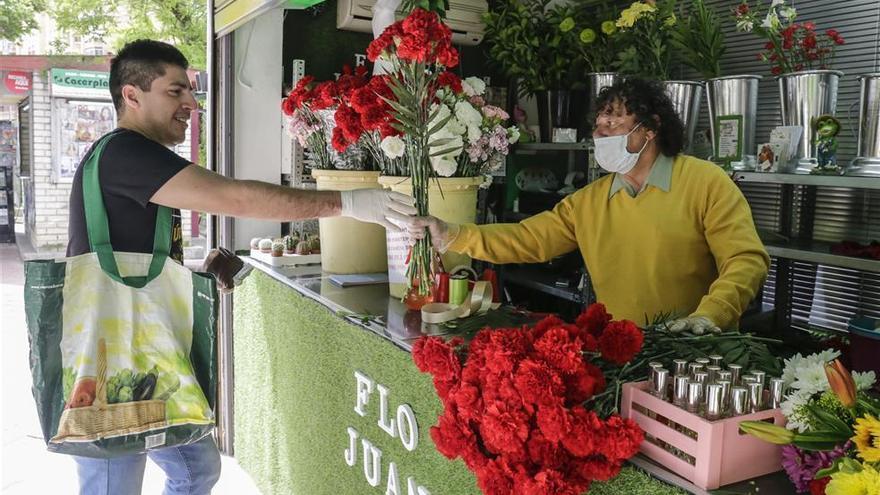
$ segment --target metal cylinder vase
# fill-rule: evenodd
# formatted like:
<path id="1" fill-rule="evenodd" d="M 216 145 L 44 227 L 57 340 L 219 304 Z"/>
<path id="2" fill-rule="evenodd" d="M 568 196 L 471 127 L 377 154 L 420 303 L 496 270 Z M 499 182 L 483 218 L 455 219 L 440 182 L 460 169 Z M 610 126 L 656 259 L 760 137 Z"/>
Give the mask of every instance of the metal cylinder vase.
<path id="1" fill-rule="evenodd" d="M 602 89 L 613 85 L 622 80 L 622 76 L 615 72 L 594 72 L 586 74 L 587 91 L 586 98 L 586 106 L 587 135 L 591 135 L 597 111 L 596 105 L 598 97 Z"/>
<path id="2" fill-rule="evenodd" d="M 873 176 L 880 176 L 880 72 L 859 76 L 860 87 L 859 120 L 858 136 L 856 156 L 846 174 Z"/>
<path id="3" fill-rule="evenodd" d="M 684 152 L 690 152 L 692 146 L 695 128 L 699 118 L 700 101 L 702 94 L 702 84 L 694 81 L 663 81 L 666 93 L 671 99 L 676 112 L 682 121 L 684 128 L 684 136 L 685 140 L 684 147 Z"/>
<path id="4" fill-rule="evenodd" d="M 815 134 L 811 124 L 812 119 L 827 114 L 833 115 L 836 110 L 839 80 L 843 75 L 841 71 L 825 70 L 810 70 L 781 75 L 777 79 L 779 87 L 782 118 L 782 124 L 786 126 L 800 126 L 805 130 L 798 148 L 799 156 L 797 172 L 804 173 L 809 173 L 817 163 L 816 156 Z"/>
<path id="5" fill-rule="evenodd" d="M 762 76 L 756 75 L 736 75 L 710 79 L 705 82 L 708 104 L 713 157 L 717 152 L 716 119 L 722 119 L 737 116 L 741 117 L 741 160 L 733 160 L 730 164 L 734 170 L 753 170 L 756 164 L 756 133 L 758 90 Z"/>

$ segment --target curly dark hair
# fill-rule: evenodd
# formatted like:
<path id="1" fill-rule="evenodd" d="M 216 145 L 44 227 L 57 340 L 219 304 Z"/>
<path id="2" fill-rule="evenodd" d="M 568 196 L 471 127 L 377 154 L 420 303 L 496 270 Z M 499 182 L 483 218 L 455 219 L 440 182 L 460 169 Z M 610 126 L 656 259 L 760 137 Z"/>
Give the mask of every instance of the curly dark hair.
<path id="1" fill-rule="evenodd" d="M 112 99 L 117 112 L 121 114 L 124 109 L 124 105 L 121 91 L 123 86 L 130 84 L 148 92 L 154 79 L 161 77 L 165 74 L 165 65 L 175 65 L 187 70 L 189 66 L 188 60 L 176 47 L 163 42 L 145 39 L 140 39 L 126 44 L 112 60 L 109 81 L 109 87 Z"/>
<path id="2" fill-rule="evenodd" d="M 597 98 L 596 107 L 600 112 L 617 100 L 625 106 L 627 113 L 635 115 L 637 121 L 644 127 L 653 131 L 657 134 L 657 141 L 662 153 L 667 156 L 675 156 L 683 150 L 684 144 L 684 126 L 664 88 L 659 82 L 635 78 L 627 78 L 622 81 L 601 90 Z"/>

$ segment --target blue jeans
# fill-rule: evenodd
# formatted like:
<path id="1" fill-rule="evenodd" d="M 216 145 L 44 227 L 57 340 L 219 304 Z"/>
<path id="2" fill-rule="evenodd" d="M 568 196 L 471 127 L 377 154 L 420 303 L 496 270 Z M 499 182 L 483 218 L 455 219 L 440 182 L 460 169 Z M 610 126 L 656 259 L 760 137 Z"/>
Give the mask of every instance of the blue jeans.
<path id="1" fill-rule="evenodd" d="M 212 488 L 219 478 L 221 465 L 220 454 L 211 434 L 192 444 L 151 450 L 146 454 L 139 454 L 107 459 L 103 459 L 74 456 L 77 466 L 80 489 L 80 495 L 140 495 L 147 456 L 163 469 L 167 476 L 163 495 L 199 495 L 210 494 Z"/>

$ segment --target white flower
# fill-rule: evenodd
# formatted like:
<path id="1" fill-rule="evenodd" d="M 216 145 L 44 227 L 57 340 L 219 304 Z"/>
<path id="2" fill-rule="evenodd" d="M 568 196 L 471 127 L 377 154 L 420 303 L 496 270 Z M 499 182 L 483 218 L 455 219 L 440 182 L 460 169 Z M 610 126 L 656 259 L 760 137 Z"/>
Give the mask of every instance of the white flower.
<path id="1" fill-rule="evenodd" d="M 767 15 L 761 25 L 763 28 L 770 29 L 778 27 L 781 24 L 775 12 L 771 11 Z"/>
<path id="2" fill-rule="evenodd" d="M 876 380 L 876 376 L 874 371 L 870 371 L 866 372 L 851 372 L 856 385 L 857 390 L 866 390 L 873 386 Z"/>
<path id="3" fill-rule="evenodd" d="M 754 27 L 754 23 L 750 21 L 747 21 L 743 20 L 736 23 L 736 27 L 738 31 L 748 32 L 752 31 Z"/>
<path id="4" fill-rule="evenodd" d="M 476 109 L 467 101 L 458 101 L 455 106 L 455 116 L 462 124 L 469 127 L 473 125 L 479 126 L 482 123 L 483 117 L 480 111 Z"/>
<path id="5" fill-rule="evenodd" d="M 448 105 L 442 104 L 436 104 L 436 103 L 431 105 L 430 114 L 432 114 L 436 111 L 439 111 L 436 115 L 429 123 L 429 128 L 433 128 L 437 124 L 441 122 L 451 115 L 452 111 Z"/>
<path id="6" fill-rule="evenodd" d="M 796 9 L 788 6 L 782 6 L 779 10 L 779 15 L 784 18 L 788 21 L 790 21 L 794 19 L 796 15 Z"/>
<path id="7" fill-rule="evenodd" d="M 457 118 L 451 118 L 443 128 L 445 130 L 451 134 L 458 136 L 464 135 L 467 130 L 466 126 L 460 122 Z"/>
<path id="8" fill-rule="evenodd" d="M 784 0 L 772 0 L 771 7 L 772 8 L 778 5 L 782 5 L 784 4 Z"/>
<path id="9" fill-rule="evenodd" d="M 450 177 L 455 174 L 457 167 L 457 163 L 454 159 L 450 159 L 445 155 L 441 156 L 430 158 L 432 167 L 437 174 L 443 177 Z"/>
<path id="10" fill-rule="evenodd" d="M 486 87 L 485 82 L 480 78 L 471 76 L 467 78 L 462 81 L 462 88 L 466 95 L 470 97 L 473 96 L 480 96 L 484 94 Z"/>
<path id="11" fill-rule="evenodd" d="M 807 394 L 811 395 L 826 391 L 830 388 L 823 364 L 813 364 L 801 368 L 796 378 L 791 387 Z"/>
<path id="12" fill-rule="evenodd" d="M 807 368 L 818 368 L 824 370 L 824 364 L 840 356 L 840 352 L 832 349 L 828 349 L 821 352 L 804 357 L 799 353 L 785 361 L 785 366 L 782 376 L 786 386 L 791 386 Z"/>
<path id="13" fill-rule="evenodd" d="M 475 143 L 481 139 L 482 135 L 482 131 L 478 125 L 469 125 L 467 128 L 467 135 L 468 143 L 471 144 Z"/>
<path id="14" fill-rule="evenodd" d="M 443 140 L 443 144 L 431 147 L 429 151 L 431 155 L 440 152 L 445 152 L 441 155 L 431 156 L 430 160 L 432 167 L 440 176 L 447 177 L 453 176 L 457 169 L 457 157 L 463 152 L 463 141 L 460 135 L 457 136 L 449 132 L 445 128 L 431 136 L 432 141 Z"/>
<path id="15" fill-rule="evenodd" d="M 813 394 L 807 394 L 801 391 L 797 391 L 786 396 L 780 405 L 782 414 L 786 417 L 787 421 L 786 427 L 791 430 L 798 430 L 800 433 L 806 431 L 809 425 L 807 423 L 808 418 L 803 415 L 803 406 L 807 404 L 811 398 Z"/>
<path id="16" fill-rule="evenodd" d="M 399 136 L 387 136 L 381 141 L 380 148 L 388 158 L 393 159 L 399 158 L 403 156 L 405 152 L 405 143 Z"/>
<path id="17" fill-rule="evenodd" d="M 491 185 L 493 182 L 493 178 L 491 174 L 487 174 L 483 176 L 484 181 L 480 184 L 479 188 L 482 189 L 488 189 Z"/>
<path id="18" fill-rule="evenodd" d="M 519 128 L 516 126 L 512 126 L 507 129 L 508 140 L 510 144 L 517 143 L 519 139 L 521 134 Z"/>

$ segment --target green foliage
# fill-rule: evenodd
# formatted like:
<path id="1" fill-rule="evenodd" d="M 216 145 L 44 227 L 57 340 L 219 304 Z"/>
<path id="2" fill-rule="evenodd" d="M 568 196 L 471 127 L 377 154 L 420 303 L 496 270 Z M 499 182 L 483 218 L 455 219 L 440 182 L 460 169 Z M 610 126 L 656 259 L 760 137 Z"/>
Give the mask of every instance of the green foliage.
<path id="1" fill-rule="evenodd" d="M 623 39 L 615 23 L 619 12 L 604 0 L 597 4 L 594 0 L 577 0 L 574 6 L 574 19 L 576 23 L 575 27 L 566 34 L 567 40 L 579 54 L 589 72 L 609 72 L 617 69 L 617 61 L 620 53 L 623 49 L 622 43 Z"/>
<path id="2" fill-rule="evenodd" d="M 508 78 L 519 79 L 519 91 L 521 96 L 530 95 L 542 90 L 565 89 L 570 86 L 573 78 L 579 78 L 580 73 L 572 68 L 572 62 L 580 58 L 576 45 L 566 40 L 573 27 L 570 20 L 574 14 L 574 8 L 565 4 L 550 8 L 551 0 L 502 0 L 494 9 L 484 15 L 486 26 L 485 41 L 490 46 L 489 53 L 491 59 Z"/>
<path id="3" fill-rule="evenodd" d="M 47 6 L 45 0 L 0 0 L 0 39 L 16 42 L 23 36 L 37 28 L 36 14 L 46 11 Z"/>
<path id="4" fill-rule="evenodd" d="M 721 76 L 720 61 L 725 51 L 724 38 L 721 28 L 721 22 L 713 10 L 705 5 L 703 0 L 692 0 L 689 15 L 684 16 L 671 33 L 673 45 L 681 52 L 683 62 L 701 74 L 702 77 L 709 79 Z"/>
<path id="5" fill-rule="evenodd" d="M 445 18 L 446 12 L 449 8 L 449 4 L 448 0 L 403 0 L 400 7 L 400 11 L 407 14 L 418 8 L 419 8 L 429 11 L 436 12 L 441 18 Z"/>
<path id="6" fill-rule="evenodd" d="M 207 47 L 206 30 L 206 3 L 198 0 L 158 0 L 147 2 L 136 0 L 55 0 L 52 11 L 59 30 L 92 39 L 112 39 L 114 48 L 118 51 L 125 43 L 143 38 L 161 40 L 175 45 L 188 59 L 193 68 L 206 68 L 206 51 Z M 116 16 L 120 13 L 125 13 L 122 20 Z"/>
<path id="7" fill-rule="evenodd" d="M 635 2 L 628 8 L 622 11 L 617 23 L 623 43 L 627 48 L 619 53 L 617 64 L 621 73 L 659 80 L 669 80 L 675 53 L 670 39 L 678 21 L 674 12 L 675 0 L 658 0 L 654 5 L 643 2 Z"/>

